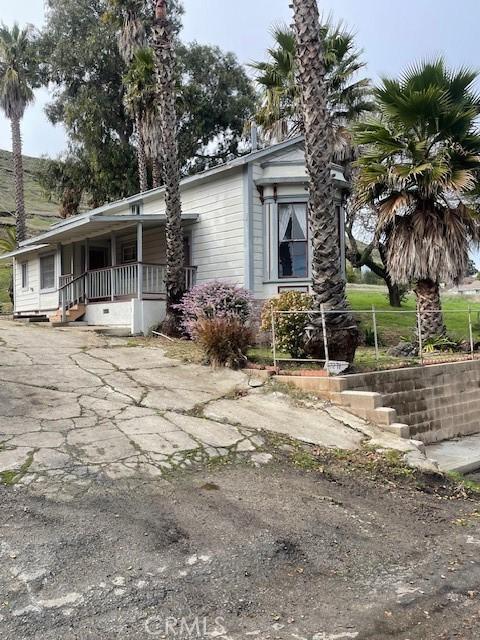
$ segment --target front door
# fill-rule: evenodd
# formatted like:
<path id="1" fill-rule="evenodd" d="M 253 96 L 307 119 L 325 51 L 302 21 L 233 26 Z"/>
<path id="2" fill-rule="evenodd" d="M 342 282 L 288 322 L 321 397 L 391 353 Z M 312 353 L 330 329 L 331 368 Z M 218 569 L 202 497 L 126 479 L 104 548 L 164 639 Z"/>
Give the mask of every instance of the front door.
<path id="1" fill-rule="evenodd" d="M 92 270 L 103 269 L 109 267 L 110 263 L 109 259 L 110 257 L 108 247 L 96 246 L 98 247 L 89 247 L 89 269 Z"/>

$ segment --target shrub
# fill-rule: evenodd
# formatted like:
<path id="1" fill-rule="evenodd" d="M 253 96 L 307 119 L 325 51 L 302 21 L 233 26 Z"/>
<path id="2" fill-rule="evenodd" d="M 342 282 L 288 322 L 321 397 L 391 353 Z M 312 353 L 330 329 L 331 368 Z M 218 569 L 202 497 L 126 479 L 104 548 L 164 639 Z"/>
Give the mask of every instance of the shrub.
<path id="1" fill-rule="evenodd" d="M 244 354 L 253 340 L 253 334 L 250 328 L 243 323 L 238 317 L 204 317 L 197 320 L 195 327 L 196 339 L 205 354 L 206 363 L 215 367 L 226 366 L 236 369 L 245 366 L 247 358 Z"/>
<path id="2" fill-rule="evenodd" d="M 275 314 L 275 329 L 276 345 L 278 349 L 288 353 L 295 358 L 304 356 L 305 330 L 310 321 L 307 314 L 293 314 L 285 315 Z M 311 295 L 304 293 L 292 291 L 282 293 L 278 296 L 271 299 L 264 305 L 261 318 L 261 328 L 265 331 L 270 331 L 272 323 L 272 311 L 307 311 L 313 309 L 313 299 Z"/>
<path id="3" fill-rule="evenodd" d="M 252 308 L 252 298 L 250 293 L 244 289 L 235 285 L 215 281 L 209 283 L 198 285 L 185 294 L 180 304 L 175 307 L 182 313 L 182 328 L 190 338 L 195 339 L 198 334 L 198 321 L 202 319 L 226 319 L 230 318 L 237 319 L 240 324 L 245 324 L 249 319 Z"/>

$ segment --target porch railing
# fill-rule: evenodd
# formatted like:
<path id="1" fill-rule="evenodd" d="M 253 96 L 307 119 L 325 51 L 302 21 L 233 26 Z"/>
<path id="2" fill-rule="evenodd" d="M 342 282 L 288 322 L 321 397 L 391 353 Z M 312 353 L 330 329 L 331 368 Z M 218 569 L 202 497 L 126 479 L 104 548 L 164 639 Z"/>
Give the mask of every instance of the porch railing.
<path id="1" fill-rule="evenodd" d="M 142 264 L 134 263 L 89 271 L 75 279 L 72 275 L 61 276 L 59 282 L 59 289 L 61 300 L 69 307 L 81 301 L 90 300 L 94 301 L 120 298 L 138 295 L 139 281 L 141 277 L 142 294 L 149 295 L 166 295 L 165 279 L 166 265 L 144 263 Z M 185 267 L 185 287 L 188 291 L 195 285 L 196 277 L 196 267 Z M 139 271 L 141 266 L 141 276 Z"/>
<path id="2" fill-rule="evenodd" d="M 86 286 L 87 274 L 83 274 L 77 277 L 71 276 L 63 285 L 59 287 L 59 305 L 62 316 L 62 322 L 65 322 L 67 318 L 67 310 L 78 304 L 84 303 L 86 299 Z"/>
<path id="3" fill-rule="evenodd" d="M 61 275 L 59 278 L 59 290 L 74 279 L 74 275 L 72 274 L 64 274 L 66 275 Z"/>

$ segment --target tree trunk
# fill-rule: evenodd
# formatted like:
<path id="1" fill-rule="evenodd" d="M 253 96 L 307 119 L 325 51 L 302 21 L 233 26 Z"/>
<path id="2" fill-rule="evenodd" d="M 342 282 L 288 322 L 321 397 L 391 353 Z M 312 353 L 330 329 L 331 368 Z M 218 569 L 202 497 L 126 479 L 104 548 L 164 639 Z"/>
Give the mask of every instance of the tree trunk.
<path id="1" fill-rule="evenodd" d="M 358 340 L 358 329 L 348 307 L 346 299 L 345 282 L 341 271 L 339 243 L 331 168 L 333 152 L 333 138 L 328 109 L 324 59 L 317 0 L 293 0 L 297 55 L 297 74 L 301 90 L 305 143 L 306 164 L 310 179 L 309 224 L 312 246 L 312 286 L 317 310 L 323 305 L 327 309 L 344 312 L 327 315 L 330 358 L 353 361 Z M 320 355 L 323 350 L 323 341 L 321 327 L 317 317 L 313 324 L 318 327 L 306 348 L 313 355 Z"/>
<path id="2" fill-rule="evenodd" d="M 431 280 L 421 280 L 416 283 L 414 291 L 416 296 L 417 304 L 417 310 L 420 315 L 420 325 L 422 341 L 444 336 L 446 334 L 446 330 L 441 309 L 441 303 L 439 285 Z"/>
<path id="3" fill-rule="evenodd" d="M 162 184 L 162 169 L 161 160 L 155 159 L 152 164 L 152 172 L 153 188 L 159 188 Z"/>
<path id="4" fill-rule="evenodd" d="M 153 37 L 153 43 L 156 59 L 156 69 L 158 85 L 159 111 L 163 172 L 165 182 L 166 222 L 166 272 L 167 314 L 163 329 L 173 334 L 177 328 L 178 320 L 174 307 L 180 300 L 185 290 L 183 233 L 181 222 L 180 169 L 178 153 L 176 103 L 175 57 L 171 24 L 167 15 L 166 0 L 156 0 Z"/>
<path id="5" fill-rule="evenodd" d="M 20 126 L 20 119 L 12 118 L 11 123 L 12 144 L 15 188 L 16 216 L 16 237 L 17 245 L 26 239 L 26 219 L 24 193 L 24 180 L 22 150 L 22 142 Z"/>
<path id="6" fill-rule="evenodd" d="M 135 125 L 137 137 L 137 157 L 140 192 L 142 193 L 148 191 L 148 177 L 147 160 L 145 150 L 141 117 L 141 112 L 137 108 L 135 116 Z"/>
<path id="7" fill-rule="evenodd" d="M 389 305 L 392 307 L 399 308 L 402 306 L 402 295 L 399 286 L 391 281 L 390 277 L 387 276 L 385 280 L 388 290 Z"/>

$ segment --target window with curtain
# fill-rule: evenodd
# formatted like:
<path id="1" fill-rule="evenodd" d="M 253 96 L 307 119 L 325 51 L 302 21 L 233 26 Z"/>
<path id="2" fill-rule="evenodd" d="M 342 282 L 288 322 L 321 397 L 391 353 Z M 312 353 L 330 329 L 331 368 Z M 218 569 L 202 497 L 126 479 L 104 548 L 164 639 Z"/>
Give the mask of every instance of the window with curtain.
<path id="1" fill-rule="evenodd" d="M 279 204 L 278 209 L 278 272 L 279 278 L 304 278 L 308 277 L 308 244 L 307 221 L 307 207 L 306 203 Z"/>
<path id="2" fill-rule="evenodd" d="M 42 290 L 47 289 L 51 289 L 55 288 L 55 255 L 51 254 L 40 258 L 40 284 Z"/>

